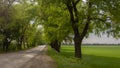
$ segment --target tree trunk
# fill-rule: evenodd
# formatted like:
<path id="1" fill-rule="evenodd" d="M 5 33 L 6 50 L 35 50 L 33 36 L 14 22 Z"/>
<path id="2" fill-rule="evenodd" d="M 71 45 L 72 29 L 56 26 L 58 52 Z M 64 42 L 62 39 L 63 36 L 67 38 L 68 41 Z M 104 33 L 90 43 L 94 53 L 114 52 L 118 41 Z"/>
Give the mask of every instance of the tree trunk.
<path id="1" fill-rule="evenodd" d="M 51 48 L 52 48 L 58 52 L 60 52 L 61 43 L 57 40 L 54 40 L 54 41 L 50 43 Z"/>
<path id="2" fill-rule="evenodd" d="M 75 52 L 75 57 L 80 58 L 82 57 L 81 48 L 81 42 L 83 41 L 80 41 L 80 37 L 79 34 L 75 34 L 74 39 Z"/>
<path id="3" fill-rule="evenodd" d="M 83 42 L 79 40 L 81 40 L 78 26 L 78 20 L 79 22 L 78 17 L 78 11 L 76 7 L 76 5 L 73 1 L 72 3 L 67 3 L 67 7 L 70 15 L 71 25 L 74 32 L 74 38 L 75 52 L 75 57 L 80 58 L 82 57 L 81 48 L 81 42 Z"/>
<path id="4" fill-rule="evenodd" d="M 18 38 L 18 44 L 17 47 L 18 45 L 17 49 L 19 50 L 22 50 L 22 46 L 23 40 L 23 36 L 22 36 Z"/>
<path id="5" fill-rule="evenodd" d="M 3 40 L 3 51 L 7 51 L 6 52 L 10 49 L 9 48 L 11 41 L 9 41 L 7 37 Z"/>
<path id="6" fill-rule="evenodd" d="M 79 18 L 78 14 L 79 16 L 78 12 L 77 7 L 76 7 L 80 0 L 76 0 L 75 2 L 73 1 L 67 1 L 66 5 L 68 9 L 70 15 L 71 25 L 74 32 L 74 38 L 75 52 L 75 57 L 79 58 L 83 58 L 82 57 L 81 47 L 82 41 L 84 37 L 87 33 L 88 27 L 89 29 L 90 17 L 90 9 L 91 5 L 89 1 L 88 7 L 88 11 L 87 20 L 85 25 L 84 26 L 83 24 L 84 28 L 82 32 L 79 32 L 79 24 L 78 26 Z"/>

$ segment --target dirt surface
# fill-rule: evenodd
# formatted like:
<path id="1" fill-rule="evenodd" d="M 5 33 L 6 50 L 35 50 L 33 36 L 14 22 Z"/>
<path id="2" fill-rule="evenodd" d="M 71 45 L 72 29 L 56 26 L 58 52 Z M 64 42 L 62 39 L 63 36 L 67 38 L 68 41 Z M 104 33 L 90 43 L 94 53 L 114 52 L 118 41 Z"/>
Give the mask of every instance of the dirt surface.
<path id="1" fill-rule="evenodd" d="M 56 68 L 56 63 L 55 62 L 51 57 L 47 56 L 47 47 L 45 47 L 43 51 L 42 51 L 35 57 L 22 66 L 21 68 Z"/>
<path id="2" fill-rule="evenodd" d="M 54 65 L 56 65 L 54 61 L 53 61 L 51 57 L 47 56 L 46 51 L 47 51 L 47 47 L 45 46 L 39 46 L 25 51 L 21 51 L 17 52 L 4 54 L 0 54 L 0 68 L 56 68 L 56 66 Z"/>

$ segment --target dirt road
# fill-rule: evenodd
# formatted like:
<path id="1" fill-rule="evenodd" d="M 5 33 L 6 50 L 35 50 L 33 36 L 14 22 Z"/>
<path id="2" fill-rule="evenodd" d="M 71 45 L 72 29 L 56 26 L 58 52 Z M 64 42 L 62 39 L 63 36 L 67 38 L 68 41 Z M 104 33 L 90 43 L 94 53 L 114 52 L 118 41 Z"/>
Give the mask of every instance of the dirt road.
<path id="1" fill-rule="evenodd" d="M 46 55 L 46 50 L 47 50 L 46 46 L 39 46 L 37 47 L 36 47 L 32 49 L 24 51 L 17 52 L 4 54 L 0 54 L 0 68 L 55 68 L 55 63 L 50 57 Z"/>

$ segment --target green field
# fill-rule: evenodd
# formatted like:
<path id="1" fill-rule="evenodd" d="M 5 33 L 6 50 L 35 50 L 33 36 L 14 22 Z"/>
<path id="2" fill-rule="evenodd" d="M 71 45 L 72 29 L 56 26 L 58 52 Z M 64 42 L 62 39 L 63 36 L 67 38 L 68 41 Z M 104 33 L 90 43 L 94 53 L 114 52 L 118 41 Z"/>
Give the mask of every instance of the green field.
<path id="1" fill-rule="evenodd" d="M 58 53 L 53 50 L 49 47 L 48 52 L 48 53 L 56 62 L 58 66 L 58 68 L 120 68 L 120 46 L 82 46 L 82 50 L 83 56 L 82 60 L 74 58 L 74 47 L 72 46 L 62 46 L 61 51 L 61 53 Z"/>

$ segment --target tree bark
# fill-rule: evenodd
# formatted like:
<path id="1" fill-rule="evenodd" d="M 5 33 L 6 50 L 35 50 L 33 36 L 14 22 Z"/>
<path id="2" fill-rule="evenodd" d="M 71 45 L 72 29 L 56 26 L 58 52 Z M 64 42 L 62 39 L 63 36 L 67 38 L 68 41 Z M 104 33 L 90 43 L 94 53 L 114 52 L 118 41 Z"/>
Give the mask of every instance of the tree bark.
<path id="1" fill-rule="evenodd" d="M 58 52 L 60 52 L 61 43 L 57 40 L 54 40 L 54 41 L 50 43 L 51 48 L 52 48 Z"/>
<path id="2" fill-rule="evenodd" d="M 71 1 L 71 3 L 68 3 L 66 4 L 70 15 L 71 25 L 74 32 L 74 38 L 75 52 L 75 57 L 80 58 L 82 57 L 81 48 L 81 42 L 83 42 L 79 40 L 81 39 L 80 36 L 79 29 L 77 24 L 78 22 L 78 12 L 76 6 L 79 1 L 74 3 L 74 2 Z"/>
<path id="3" fill-rule="evenodd" d="M 82 41 L 84 37 L 87 33 L 88 27 L 89 29 L 90 17 L 90 13 L 89 15 L 90 9 L 89 9 L 91 6 L 89 2 L 88 9 L 88 13 L 87 17 L 88 15 L 87 20 L 85 26 L 82 32 L 81 31 L 81 35 L 79 32 L 79 28 L 78 24 L 79 20 L 78 17 L 79 19 L 78 15 L 78 11 L 76 7 L 77 3 L 81 0 L 77 0 L 76 2 L 72 1 L 67 2 L 66 5 L 68 9 L 70 15 L 71 25 L 74 32 L 74 38 L 75 52 L 75 57 L 79 58 L 83 58 L 82 57 L 81 47 Z"/>
<path id="4" fill-rule="evenodd" d="M 75 57 L 80 58 L 82 57 L 81 46 L 80 38 L 79 34 L 75 34 L 74 36 L 74 40 L 75 50 Z"/>
<path id="5" fill-rule="evenodd" d="M 18 37 L 18 42 L 17 49 L 20 50 L 22 49 L 22 41 L 23 43 L 22 35 L 19 39 Z"/>
<path id="6" fill-rule="evenodd" d="M 8 37 L 4 37 L 6 38 L 3 40 L 3 51 L 7 52 L 9 49 L 9 48 L 11 41 L 8 40 Z"/>

